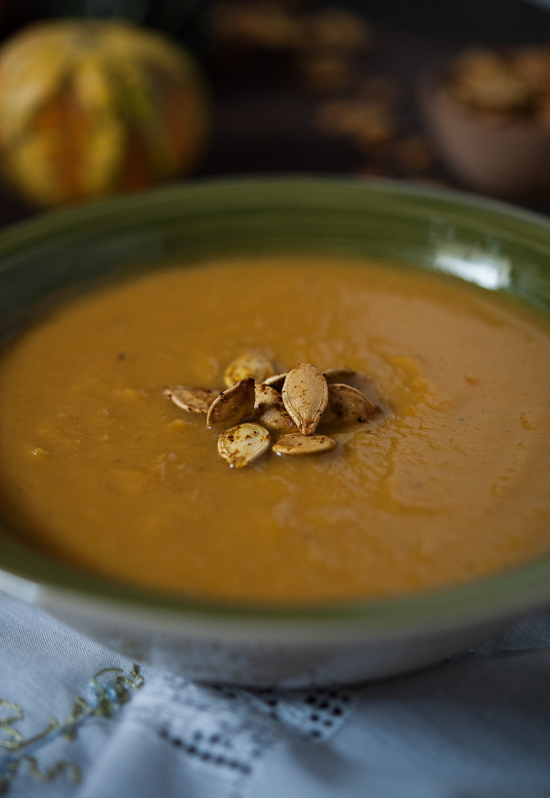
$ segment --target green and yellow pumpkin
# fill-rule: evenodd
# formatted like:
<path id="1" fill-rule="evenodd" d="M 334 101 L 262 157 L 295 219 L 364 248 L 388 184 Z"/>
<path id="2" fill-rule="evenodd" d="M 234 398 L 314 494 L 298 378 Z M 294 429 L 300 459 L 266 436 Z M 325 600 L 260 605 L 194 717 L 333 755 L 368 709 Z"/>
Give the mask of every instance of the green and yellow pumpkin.
<path id="1" fill-rule="evenodd" d="M 39 206 L 51 206 L 99 198 L 126 191 L 141 190 L 163 180 L 189 172 L 195 165 L 205 140 L 209 114 L 208 94 L 201 74 L 193 59 L 180 47 L 162 35 L 127 23 L 97 20 L 54 20 L 41 22 L 20 31 L 0 48 L 0 152 L 4 176 L 28 201 Z"/>

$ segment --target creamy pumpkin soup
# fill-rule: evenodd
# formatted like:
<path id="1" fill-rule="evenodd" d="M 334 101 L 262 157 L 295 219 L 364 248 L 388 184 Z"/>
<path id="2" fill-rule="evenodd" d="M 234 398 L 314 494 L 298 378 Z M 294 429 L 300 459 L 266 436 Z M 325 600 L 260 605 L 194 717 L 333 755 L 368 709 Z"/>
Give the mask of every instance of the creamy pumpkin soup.
<path id="1" fill-rule="evenodd" d="M 119 582 L 184 595 L 270 602 L 319 602 L 389 596 L 461 583 L 525 562 L 550 551 L 550 326 L 545 318 L 518 302 L 441 275 L 382 263 L 348 259 L 278 258 L 228 260 L 158 271 L 91 292 L 60 307 L 13 342 L 0 360 L 0 481 L 3 519 L 32 546 L 73 566 Z"/>

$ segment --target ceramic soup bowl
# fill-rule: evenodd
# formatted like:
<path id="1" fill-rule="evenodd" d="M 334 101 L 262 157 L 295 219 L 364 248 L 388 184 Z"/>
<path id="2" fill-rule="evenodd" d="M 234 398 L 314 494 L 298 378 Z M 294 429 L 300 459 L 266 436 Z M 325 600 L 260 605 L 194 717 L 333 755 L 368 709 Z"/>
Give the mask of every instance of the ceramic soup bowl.
<path id="1" fill-rule="evenodd" d="M 191 183 L 45 215 L 7 230 L 0 235 L 0 311 L 5 339 L 31 318 L 35 307 L 63 290 L 137 268 L 154 268 L 165 262 L 188 262 L 228 255 L 259 255 L 276 253 L 342 255 L 393 260 L 426 270 L 447 272 L 490 291 L 510 292 L 550 314 L 550 223 L 543 218 L 506 205 L 451 192 L 420 188 L 394 182 L 314 178 L 261 178 Z M 0 534 L 0 590 L 39 606 L 80 632 L 126 655 L 201 680 L 290 687 L 347 683 L 387 676 L 438 662 L 478 643 L 514 619 L 550 600 L 550 555 L 496 575 L 449 588 L 379 600 L 311 606 L 263 606 L 169 596 L 118 584 L 70 568 L 27 548 L 4 526 Z"/>

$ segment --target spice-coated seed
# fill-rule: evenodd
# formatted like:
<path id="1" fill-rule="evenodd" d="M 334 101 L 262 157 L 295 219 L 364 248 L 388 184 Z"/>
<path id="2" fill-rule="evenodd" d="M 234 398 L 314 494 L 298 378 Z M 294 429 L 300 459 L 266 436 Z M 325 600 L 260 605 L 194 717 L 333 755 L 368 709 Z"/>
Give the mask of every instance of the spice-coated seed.
<path id="1" fill-rule="evenodd" d="M 255 392 L 255 411 L 254 420 L 271 430 L 279 432 L 289 432 L 296 429 L 296 425 L 286 410 L 283 404 L 280 393 L 273 388 L 264 383 L 256 387 Z"/>
<path id="2" fill-rule="evenodd" d="M 253 377 L 248 377 L 237 382 L 218 395 L 209 408 L 206 421 L 208 426 L 215 426 L 221 424 L 232 425 L 253 417 L 254 412 L 255 386 Z"/>
<path id="3" fill-rule="evenodd" d="M 323 375 L 329 385 L 333 383 L 342 383 L 356 375 L 356 371 L 347 367 L 340 368 L 331 368 L 323 371 Z"/>
<path id="4" fill-rule="evenodd" d="M 267 386 L 272 387 L 278 391 L 281 391 L 288 372 L 284 372 L 269 377 L 263 381 L 263 384 Z"/>
<path id="5" fill-rule="evenodd" d="M 253 377 L 256 383 L 261 383 L 267 378 L 274 374 L 275 369 L 271 361 L 262 355 L 251 353 L 244 353 L 232 361 L 227 367 L 224 374 L 224 383 L 229 387 L 239 381 L 248 377 Z"/>
<path id="6" fill-rule="evenodd" d="M 243 423 L 232 427 L 221 434 L 218 439 L 218 451 L 221 457 L 225 459 L 231 467 L 238 468 L 245 467 L 256 460 L 269 450 L 271 443 L 269 432 L 264 427 L 254 423 Z"/>
<path id="7" fill-rule="evenodd" d="M 348 425 L 359 422 L 364 423 L 381 412 L 379 408 L 359 390 L 348 385 L 335 383 L 328 386 L 328 406 L 322 417 L 322 423 L 337 423 L 343 425 Z"/>
<path id="8" fill-rule="evenodd" d="M 326 380 L 322 373 L 314 366 L 310 364 L 300 364 L 289 372 L 285 380 L 282 391 L 283 402 L 286 409 L 302 434 L 309 435 L 314 433 L 319 423 L 320 418 L 328 403 L 328 388 Z"/>
<path id="9" fill-rule="evenodd" d="M 163 394 L 175 404 L 182 409 L 188 412 L 200 414 L 207 414 L 210 407 L 215 398 L 219 395 L 219 391 L 214 390 L 177 385 L 169 385 L 164 388 Z"/>
<path id="10" fill-rule="evenodd" d="M 315 434 L 316 435 L 305 435 L 297 432 L 287 434 L 282 436 L 273 447 L 274 452 L 281 455 L 303 455 L 320 453 L 332 450 L 337 446 L 336 440 L 328 436 Z"/>

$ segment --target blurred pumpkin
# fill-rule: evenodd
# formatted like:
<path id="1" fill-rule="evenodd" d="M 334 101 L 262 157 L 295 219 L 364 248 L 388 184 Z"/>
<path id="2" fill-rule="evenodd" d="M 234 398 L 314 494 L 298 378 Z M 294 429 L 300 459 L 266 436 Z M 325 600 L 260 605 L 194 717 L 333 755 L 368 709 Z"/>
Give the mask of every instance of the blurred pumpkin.
<path id="1" fill-rule="evenodd" d="M 98 198 L 125 191 L 140 190 L 165 179 L 188 172 L 193 168 L 203 146 L 208 120 L 208 98 L 205 84 L 195 63 L 184 50 L 164 36 L 126 23 L 100 20 L 55 20 L 37 23 L 21 31 L 0 47 L 0 151 L 4 176 L 29 201 L 42 207 Z"/>

